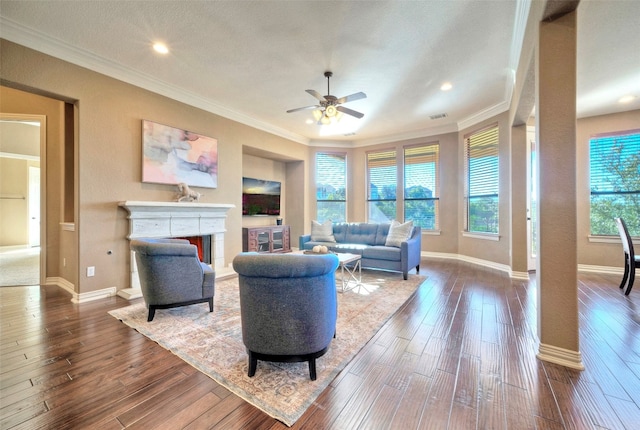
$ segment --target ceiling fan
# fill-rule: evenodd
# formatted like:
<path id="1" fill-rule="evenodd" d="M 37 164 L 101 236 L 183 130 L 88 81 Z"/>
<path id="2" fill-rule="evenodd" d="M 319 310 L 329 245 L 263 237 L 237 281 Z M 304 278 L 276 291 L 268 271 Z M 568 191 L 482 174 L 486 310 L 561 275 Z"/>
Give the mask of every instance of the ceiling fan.
<path id="1" fill-rule="evenodd" d="M 306 92 L 319 100 L 319 104 L 315 105 L 292 109 L 286 112 L 289 113 L 305 110 L 314 109 L 314 117 L 319 125 L 329 124 L 334 117 L 338 121 L 342 113 L 350 115 L 359 118 L 363 118 L 364 114 L 342 106 L 345 103 L 361 99 L 366 98 L 366 94 L 362 92 L 355 93 L 344 97 L 338 98 L 330 94 L 330 79 L 333 75 L 331 71 L 327 71 L 323 73 L 327 80 L 327 95 L 323 96 L 315 90 L 307 89 Z"/>

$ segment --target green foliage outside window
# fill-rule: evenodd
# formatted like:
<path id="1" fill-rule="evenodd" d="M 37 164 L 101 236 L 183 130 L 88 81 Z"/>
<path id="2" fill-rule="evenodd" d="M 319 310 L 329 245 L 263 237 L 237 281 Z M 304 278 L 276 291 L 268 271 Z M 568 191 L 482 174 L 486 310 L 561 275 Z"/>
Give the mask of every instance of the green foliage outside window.
<path id="1" fill-rule="evenodd" d="M 316 219 L 321 222 L 329 219 L 334 222 L 346 222 L 346 154 L 342 153 L 318 153 L 316 156 Z"/>
<path id="2" fill-rule="evenodd" d="M 469 231 L 475 232 L 498 233 L 498 197 L 483 197 L 479 198 L 469 198 Z"/>
<path id="3" fill-rule="evenodd" d="M 614 219 L 619 216 L 625 220 L 631 236 L 640 237 L 640 132 L 635 131 L 597 137 L 590 140 L 590 182 L 591 186 L 590 211 L 591 234 L 617 236 L 618 232 Z"/>

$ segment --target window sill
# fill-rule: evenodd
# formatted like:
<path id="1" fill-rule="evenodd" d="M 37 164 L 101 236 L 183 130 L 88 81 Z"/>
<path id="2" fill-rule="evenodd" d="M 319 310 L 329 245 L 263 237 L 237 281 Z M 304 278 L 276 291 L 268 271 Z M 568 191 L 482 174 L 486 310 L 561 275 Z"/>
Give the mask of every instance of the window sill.
<path id="1" fill-rule="evenodd" d="M 60 222 L 61 230 L 64 231 L 75 231 L 75 223 L 63 222 L 61 224 Z"/>
<path id="2" fill-rule="evenodd" d="M 501 239 L 500 238 L 499 234 L 487 233 L 477 233 L 465 231 L 463 231 L 461 236 L 465 237 L 477 239 L 494 241 L 498 241 Z"/>
<path id="3" fill-rule="evenodd" d="M 422 229 L 421 231 L 422 235 L 430 235 L 437 236 L 441 235 L 441 230 L 426 230 Z"/>

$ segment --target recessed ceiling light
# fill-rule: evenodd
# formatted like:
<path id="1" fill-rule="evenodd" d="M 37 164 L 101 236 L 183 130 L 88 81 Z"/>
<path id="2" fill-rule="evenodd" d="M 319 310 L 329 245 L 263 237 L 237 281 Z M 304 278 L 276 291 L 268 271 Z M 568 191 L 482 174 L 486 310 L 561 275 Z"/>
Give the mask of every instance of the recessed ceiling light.
<path id="1" fill-rule="evenodd" d="M 153 48 L 156 52 L 163 54 L 168 54 L 169 50 L 167 46 L 163 43 L 159 42 L 155 42 L 157 43 L 154 43 Z"/>
<path id="2" fill-rule="evenodd" d="M 628 103 L 634 100 L 635 98 L 636 97 L 632 95 L 628 95 L 618 99 L 619 103 Z"/>
<path id="3" fill-rule="evenodd" d="M 443 91 L 447 91 L 451 89 L 452 89 L 452 84 L 449 82 L 444 82 L 440 88 Z"/>

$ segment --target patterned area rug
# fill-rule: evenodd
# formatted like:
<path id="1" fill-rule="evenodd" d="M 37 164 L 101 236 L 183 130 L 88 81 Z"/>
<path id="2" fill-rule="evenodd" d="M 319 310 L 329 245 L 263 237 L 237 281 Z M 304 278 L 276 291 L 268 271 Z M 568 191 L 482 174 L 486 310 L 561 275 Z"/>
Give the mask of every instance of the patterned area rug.
<path id="1" fill-rule="evenodd" d="M 395 312 L 416 290 L 427 277 L 410 274 L 408 280 L 404 281 L 401 274 L 367 270 L 362 270 L 362 284 L 349 291 L 338 294 L 338 307 L 337 336 L 332 342 L 328 352 L 317 360 L 317 381 L 309 380 L 308 363 L 272 363 L 259 361 L 256 374 L 252 379 L 247 376 L 248 357 L 242 342 L 237 278 L 217 281 L 214 302 L 214 313 L 208 313 L 208 304 L 202 304 L 157 311 L 154 319 L 150 324 L 146 321 L 147 311 L 143 301 L 108 313 L 172 352 L 234 393 L 289 426 L 293 425 L 335 377 Z M 338 272 L 336 281 L 341 287 L 341 279 Z"/>

